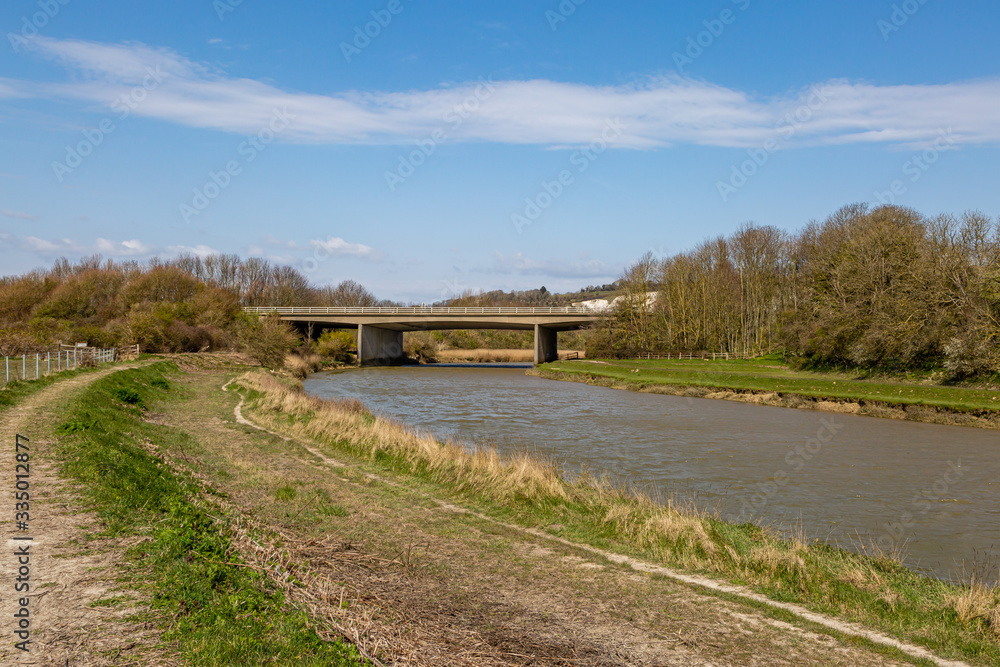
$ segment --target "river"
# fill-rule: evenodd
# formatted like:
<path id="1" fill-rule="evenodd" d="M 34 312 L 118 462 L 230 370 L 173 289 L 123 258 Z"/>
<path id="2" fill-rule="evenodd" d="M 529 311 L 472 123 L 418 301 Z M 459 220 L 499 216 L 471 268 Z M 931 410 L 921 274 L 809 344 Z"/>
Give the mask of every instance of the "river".
<path id="1" fill-rule="evenodd" d="M 990 579 L 997 580 L 996 554 L 1000 554 L 1000 436 L 992 431 L 744 404 L 736 402 L 637 393 L 525 376 L 523 368 L 466 368 L 423 366 L 371 369 L 314 375 L 304 383 L 308 392 L 322 397 L 358 397 L 372 410 L 445 438 L 496 445 L 501 451 L 526 450 L 554 460 L 571 476 L 586 466 L 661 495 L 692 501 L 730 521 L 752 520 L 850 548 L 873 541 L 885 548 L 903 547 L 908 567 L 946 579 L 967 578 L 975 565 L 992 561 Z"/>

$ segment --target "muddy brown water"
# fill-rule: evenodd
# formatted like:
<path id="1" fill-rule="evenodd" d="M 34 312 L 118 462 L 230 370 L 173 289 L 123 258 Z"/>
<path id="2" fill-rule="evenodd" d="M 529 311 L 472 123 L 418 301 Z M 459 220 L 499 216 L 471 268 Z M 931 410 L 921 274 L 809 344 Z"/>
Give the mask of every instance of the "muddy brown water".
<path id="1" fill-rule="evenodd" d="M 377 368 L 313 376 L 305 382 L 307 391 L 321 397 L 357 397 L 373 410 L 439 436 L 475 443 L 492 443 L 502 451 L 526 450 L 553 459 L 571 475 L 586 467 L 665 496 L 690 500 L 730 521 L 752 520 L 850 548 L 874 542 L 887 549 L 904 547 L 907 566 L 946 579 L 964 579 L 976 568 L 985 566 L 990 580 L 997 580 L 997 556 L 1000 552 L 1000 433 L 985 430 L 915 423 L 721 401 L 639 393 L 531 377 L 518 368 L 450 368 L 428 367 Z"/>

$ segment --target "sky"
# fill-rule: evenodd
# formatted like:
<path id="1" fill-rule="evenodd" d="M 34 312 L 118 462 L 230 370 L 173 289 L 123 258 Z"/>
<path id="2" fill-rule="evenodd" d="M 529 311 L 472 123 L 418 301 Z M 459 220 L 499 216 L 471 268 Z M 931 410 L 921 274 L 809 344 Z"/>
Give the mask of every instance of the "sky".
<path id="1" fill-rule="evenodd" d="M 845 0 L 835 3 L 786 3 L 744 0 L 641 2 L 632 0 L 372 1 L 174 0 L 168 3 L 103 0 L 5 0 L 0 10 L 0 274 L 18 273 L 98 253 L 113 260 L 220 253 L 260 256 L 297 267 L 316 285 L 356 279 L 382 298 L 428 304 L 471 290 L 546 288 L 561 292 L 614 280 L 625 266 L 647 252 L 666 257 L 753 221 L 793 232 L 851 202 L 896 203 L 930 216 L 973 209 L 1000 216 L 1000 40 L 1000 3 L 983 0 Z"/>

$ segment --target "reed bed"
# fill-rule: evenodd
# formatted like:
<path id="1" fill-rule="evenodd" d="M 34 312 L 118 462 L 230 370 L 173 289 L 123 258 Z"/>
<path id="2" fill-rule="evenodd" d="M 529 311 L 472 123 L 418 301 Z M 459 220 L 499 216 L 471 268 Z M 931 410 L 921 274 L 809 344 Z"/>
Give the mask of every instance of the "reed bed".
<path id="1" fill-rule="evenodd" d="M 445 363 L 452 362 L 495 363 L 505 362 L 509 363 L 516 362 L 534 362 L 534 351 L 529 349 L 447 349 L 437 351 L 434 355 L 437 361 Z"/>

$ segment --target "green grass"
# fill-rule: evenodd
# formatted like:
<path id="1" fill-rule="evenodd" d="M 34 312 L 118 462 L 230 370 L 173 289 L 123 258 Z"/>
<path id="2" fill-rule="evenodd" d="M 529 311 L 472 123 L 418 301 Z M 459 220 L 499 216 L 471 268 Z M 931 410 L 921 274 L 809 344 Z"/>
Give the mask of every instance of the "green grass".
<path id="1" fill-rule="evenodd" d="M 166 626 L 163 639 L 176 646 L 186 663 L 200 665 L 363 665 L 353 646 L 339 642 L 326 642 L 313 630 L 310 617 L 286 604 L 283 593 L 275 589 L 264 575 L 244 565 L 231 543 L 225 514 L 203 498 L 200 485 L 139 445 L 146 441 L 159 448 L 174 445 L 189 437 L 177 430 L 142 421 L 143 405 L 172 400 L 165 390 L 171 386 L 166 377 L 177 371 L 175 365 L 162 361 L 144 368 L 115 373 L 93 383 L 70 407 L 59 430 L 62 435 L 57 452 L 65 475 L 78 482 L 102 519 L 108 537 L 145 534 L 151 538 L 131 549 L 129 577 L 152 595 L 152 605 Z"/>
<path id="2" fill-rule="evenodd" d="M 755 360 L 724 361 L 698 360 L 607 360 L 606 364 L 583 361 L 562 361 L 543 365 L 539 369 L 577 376 L 612 379 L 639 388 L 656 385 L 774 393 L 840 401 L 875 401 L 893 405 L 920 405 L 962 412 L 1000 411 L 1000 390 L 887 381 L 854 378 L 847 374 L 814 372 L 793 369 L 775 357 Z"/>

